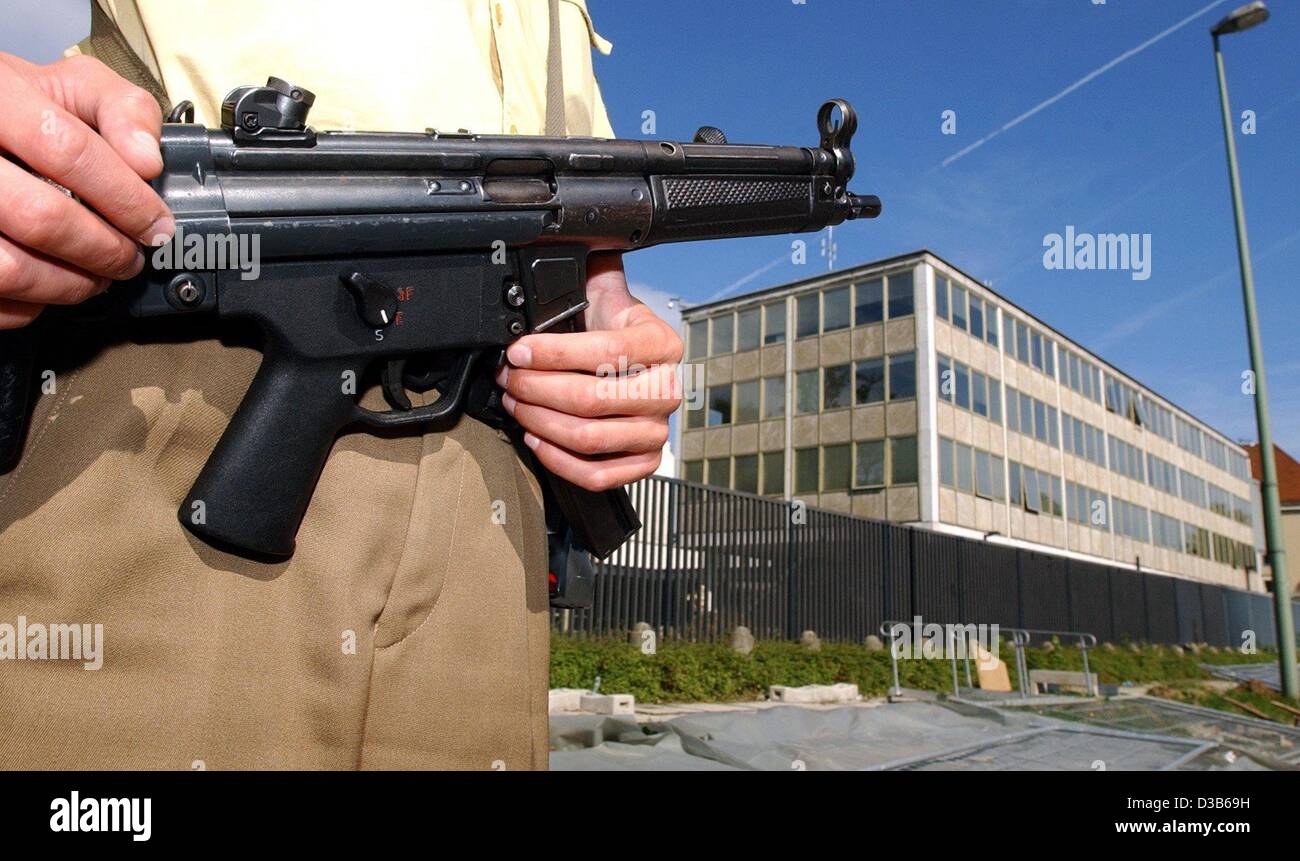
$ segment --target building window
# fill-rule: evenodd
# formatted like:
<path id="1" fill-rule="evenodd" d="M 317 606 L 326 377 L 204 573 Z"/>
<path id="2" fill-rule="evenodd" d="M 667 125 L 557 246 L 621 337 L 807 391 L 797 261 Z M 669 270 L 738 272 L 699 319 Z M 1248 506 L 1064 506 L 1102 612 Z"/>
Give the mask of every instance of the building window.
<path id="1" fill-rule="evenodd" d="M 764 378 L 763 383 L 763 418 L 774 418 L 783 416 L 785 412 L 785 376 Z"/>
<path id="2" fill-rule="evenodd" d="M 818 335 L 820 322 L 819 311 L 820 293 L 812 293 L 799 296 L 796 302 L 796 312 L 797 338 L 804 338 Z"/>
<path id="3" fill-rule="evenodd" d="M 967 295 L 965 290 L 954 283 L 951 288 L 951 321 L 953 325 L 963 330 L 967 329 Z"/>
<path id="4" fill-rule="evenodd" d="M 880 402 L 885 399 L 885 381 L 884 362 L 883 358 L 860 361 L 856 363 L 855 403 L 859 405 Z"/>
<path id="5" fill-rule="evenodd" d="M 736 457 L 734 461 L 734 488 L 739 491 L 751 493 L 757 493 L 759 484 L 758 467 L 758 455 L 748 455 Z"/>
<path id="6" fill-rule="evenodd" d="M 852 450 L 849 444 L 825 446 L 822 456 L 823 465 L 822 474 L 822 492 L 835 492 L 848 490 L 850 486 L 850 481 L 853 476 L 852 463 Z"/>
<path id="7" fill-rule="evenodd" d="M 864 325 L 881 322 L 883 318 L 883 283 L 881 279 L 875 279 L 870 281 L 856 285 L 855 320 L 855 325 Z"/>
<path id="8" fill-rule="evenodd" d="M 848 363 L 841 365 L 826 367 L 823 372 L 823 409 L 832 409 L 851 406 L 853 393 L 852 378 L 852 366 Z"/>
<path id="9" fill-rule="evenodd" d="M 775 451 L 771 452 L 763 452 L 761 457 L 762 473 L 762 492 L 766 495 L 775 495 L 779 496 L 784 494 L 784 451 Z"/>
<path id="10" fill-rule="evenodd" d="M 986 342 L 994 347 L 998 346 L 998 308 L 990 303 L 986 303 Z"/>
<path id="11" fill-rule="evenodd" d="M 890 483 L 894 485 L 918 483 L 917 451 L 917 440 L 915 436 L 890 438 Z"/>
<path id="12" fill-rule="evenodd" d="M 1016 358 L 1024 364 L 1029 364 L 1029 330 L 1017 319 L 1014 324 L 1015 332 Z"/>
<path id="13" fill-rule="evenodd" d="M 993 485 L 991 463 L 989 453 L 977 449 L 974 453 L 975 461 L 975 490 L 977 496 L 993 499 Z"/>
<path id="14" fill-rule="evenodd" d="M 888 280 L 889 302 L 889 319 L 896 319 L 912 315 L 914 311 L 914 282 L 912 269 L 890 275 Z"/>
<path id="15" fill-rule="evenodd" d="M 728 385 L 711 387 L 708 390 L 708 426 L 718 426 L 731 424 L 732 418 L 732 387 Z"/>
<path id="16" fill-rule="evenodd" d="M 972 399 L 972 408 L 975 413 L 988 418 L 987 378 L 979 372 L 972 371 L 971 377 Z"/>
<path id="17" fill-rule="evenodd" d="M 693 360 L 703 359 L 707 356 L 708 348 L 708 320 L 697 320 L 690 323 L 688 329 L 688 338 L 689 346 L 688 359 Z"/>
<path id="18" fill-rule="evenodd" d="M 734 315 L 728 314 L 711 319 L 712 329 L 712 334 L 710 346 L 710 355 L 715 356 L 729 354 L 734 351 Z"/>
<path id="19" fill-rule="evenodd" d="M 823 332 L 829 332 L 848 328 L 850 324 L 850 290 L 849 286 L 846 286 L 825 291 L 823 301 Z"/>
<path id="20" fill-rule="evenodd" d="M 984 307 L 982 301 L 973 295 L 970 296 L 969 313 L 969 331 L 972 336 L 981 340 L 984 338 Z"/>
<path id="21" fill-rule="evenodd" d="M 915 359 L 915 354 L 911 352 L 889 356 L 888 396 L 890 400 L 914 398 L 916 394 Z"/>
<path id="22" fill-rule="evenodd" d="M 737 383 L 735 387 L 735 423 L 757 422 L 759 418 L 759 380 L 751 380 L 745 382 Z"/>
<path id="23" fill-rule="evenodd" d="M 957 489 L 962 491 L 973 492 L 973 453 L 971 447 L 959 443 L 955 445 L 956 461 Z"/>
<path id="24" fill-rule="evenodd" d="M 857 459 L 854 483 L 856 487 L 877 487 L 885 485 L 885 444 L 883 440 L 871 440 L 857 443 Z"/>
<path id="25" fill-rule="evenodd" d="M 955 404 L 964 409 L 970 409 L 970 373 L 967 365 L 957 362 L 954 369 L 955 381 Z"/>
<path id="26" fill-rule="evenodd" d="M 1031 512 L 1040 513 L 1041 501 L 1037 471 L 1029 467 L 1024 467 L 1022 475 L 1024 494 L 1024 507 Z"/>
<path id="27" fill-rule="evenodd" d="M 819 400 L 819 372 L 816 368 L 811 370 L 801 371 L 796 374 L 796 414 L 806 414 L 818 412 L 820 407 Z"/>
<path id="28" fill-rule="evenodd" d="M 937 369 L 938 397 L 949 402 L 953 401 L 954 379 L 951 360 L 940 353 L 937 357 Z"/>
<path id="29" fill-rule="evenodd" d="M 945 321 L 949 320 L 949 281 L 944 277 L 936 275 L 935 280 L 935 299 L 936 317 Z"/>
<path id="30" fill-rule="evenodd" d="M 760 341 L 761 308 L 756 307 L 739 312 L 738 317 L 737 341 L 736 350 L 740 352 L 757 349 Z"/>
<path id="31" fill-rule="evenodd" d="M 940 485 L 955 489 L 955 480 L 953 442 L 946 438 L 940 436 L 938 450 L 939 464 Z"/>
<path id="32" fill-rule="evenodd" d="M 684 403 L 686 429 L 696 429 L 706 427 L 707 410 L 703 404 L 697 404 L 693 405 L 689 402 Z"/>
<path id="33" fill-rule="evenodd" d="M 813 448 L 795 450 L 795 494 L 817 493 L 819 477 L 819 448 Z"/>
<path id="34" fill-rule="evenodd" d="M 1001 409 L 1001 383 L 998 379 L 989 378 L 988 383 L 988 397 L 989 417 L 991 421 L 1000 424 L 1002 420 Z"/>
<path id="35" fill-rule="evenodd" d="M 764 344 L 768 345 L 781 343 L 785 342 L 786 330 L 786 301 L 766 304 L 763 309 L 764 317 Z"/>
<path id="36" fill-rule="evenodd" d="M 730 459 L 726 457 L 720 458 L 712 458 L 707 461 L 707 482 L 712 486 L 730 488 Z"/>
<path id="37" fill-rule="evenodd" d="M 686 461 L 684 465 L 684 479 L 689 482 L 700 483 L 704 483 L 704 463 L 701 459 L 700 460 Z"/>

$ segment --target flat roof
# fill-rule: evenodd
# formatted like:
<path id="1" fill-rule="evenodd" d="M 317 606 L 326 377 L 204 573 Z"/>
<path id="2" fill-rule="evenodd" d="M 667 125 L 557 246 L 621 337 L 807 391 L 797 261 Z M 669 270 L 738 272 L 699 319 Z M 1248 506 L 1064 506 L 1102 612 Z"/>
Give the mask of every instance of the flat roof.
<path id="1" fill-rule="evenodd" d="M 1163 401 L 1165 405 L 1209 431 L 1232 447 L 1242 456 L 1248 458 L 1246 444 L 1239 443 L 1145 384 L 1006 297 L 960 267 L 926 247 L 917 250 L 876 260 L 755 291 L 682 308 L 683 320 L 731 305 L 746 304 L 763 297 L 786 291 L 794 292 L 826 281 L 847 278 L 868 270 L 883 269 L 905 261 L 932 258 L 965 278 L 998 299 L 1004 304 L 1079 352 L 1085 354 L 1108 370 Z"/>

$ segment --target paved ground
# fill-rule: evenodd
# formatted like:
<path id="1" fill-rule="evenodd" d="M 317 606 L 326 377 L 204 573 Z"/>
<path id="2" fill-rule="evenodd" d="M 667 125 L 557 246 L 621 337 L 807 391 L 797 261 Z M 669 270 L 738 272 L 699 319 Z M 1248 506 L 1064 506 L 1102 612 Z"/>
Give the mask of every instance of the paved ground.
<path id="1" fill-rule="evenodd" d="M 614 718 L 574 713 L 551 716 L 552 770 L 1161 770 L 1250 770 L 1297 767 L 1300 756 L 1300 730 L 1180 705 L 1169 707 L 1148 697 L 1091 698 L 1077 697 L 1036 697 L 1030 704 L 1011 702 L 999 704 L 937 698 L 931 694 L 911 692 L 908 702 L 869 701 L 847 706 L 790 706 L 765 702 L 639 706 L 635 716 Z"/>

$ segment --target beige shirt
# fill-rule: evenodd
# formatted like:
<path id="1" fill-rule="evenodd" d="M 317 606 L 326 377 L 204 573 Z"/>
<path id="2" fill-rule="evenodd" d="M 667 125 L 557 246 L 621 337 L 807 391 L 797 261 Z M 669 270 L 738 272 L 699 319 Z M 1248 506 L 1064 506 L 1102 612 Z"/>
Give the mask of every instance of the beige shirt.
<path id="1" fill-rule="evenodd" d="M 550 25 L 547 0 L 291 0 L 284 2 L 248 0 L 98 0 L 176 103 L 185 98 L 196 104 L 196 121 L 216 126 L 223 96 L 237 85 L 262 84 L 272 74 L 316 93 L 309 123 L 320 129 L 420 131 L 428 127 L 500 134 L 542 134 L 546 112 L 547 56 L 536 47 L 547 44 Z M 591 46 L 607 55 L 612 46 L 595 31 L 585 0 L 561 0 L 561 36 L 568 134 L 614 137 L 592 66 Z"/>

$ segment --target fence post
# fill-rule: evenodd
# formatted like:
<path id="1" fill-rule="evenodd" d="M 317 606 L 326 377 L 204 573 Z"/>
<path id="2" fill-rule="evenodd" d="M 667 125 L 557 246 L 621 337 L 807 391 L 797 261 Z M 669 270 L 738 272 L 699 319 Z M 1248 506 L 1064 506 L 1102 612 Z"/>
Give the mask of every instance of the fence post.
<path id="1" fill-rule="evenodd" d="M 1108 611 L 1110 622 L 1110 637 L 1112 641 L 1119 640 L 1117 620 L 1115 613 L 1115 605 L 1113 588 L 1114 578 L 1114 570 L 1108 566 L 1105 573 L 1107 586 L 1107 599 Z"/>
<path id="2" fill-rule="evenodd" d="M 1071 562 L 1070 557 L 1065 557 L 1064 560 L 1066 611 L 1066 617 L 1069 622 L 1070 628 L 1074 630 L 1080 629 L 1074 614 L 1073 585 Z"/>
<path id="3" fill-rule="evenodd" d="M 883 616 L 885 620 L 895 620 L 900 618 L 894 603 L 894 591 L 892 587 L 892 545 L 891 541 L 892 529 L 887 523 L 880 527 L 882 538 L 882 580 L 884 585 L 883 596 Z"/>
<path id="4" fill-rule="evenodd" d="M 1025 615 L 1025 608 L 1023 578 L 1023 566 L 1022 562 L 1025 551 L 1018 548 L 1015 550 L 1016 556 L 1017 621 L 1017 627 L 1022 628 L 1026 628 Z"/>
<path id="5" fill-rule="evenodd" d="M 1143 598 L 1144 618 L 1144 638 L 1147 643 L 1152 643 L 1151 624 L 1151 609 L 1149 597 L 1148 582 L 1149 575 L 1139 570 L 1137 573 L 1141 580 Z"/>
<path id="6" fill-rule="evenodd" d="M 796 601 L 798 591 L 796 579 L 796 562 L 794 520 L 795 503 L 792 501 L 786 504 L 786 559 L 787 581 L 787 616 L 786 633 L 787 639 L 793 640 L 798 638 L 797 624 Z"/>
<path id="7" fill-rule="evenodd" d="M 909 556 L 909 577 L 910 583 L 909 587 L 911 607 L 913 616 L 917 615 L 920 606 L 919 595 L 919 583 L 917 541 L 915 529 L 908 528 Z"/>
<path id="8" fill-rule="evenodd" d="M 957 604 L 959 619 L 951 620 L 955 623 L 966 624 L 973 622 L 966 606 L 965 569 L 964 562 L 963 544 L 959 541 L 956 545 Z"/>
<path id="9" fill-rule="evenodd" d="M 1173 584 L 1173 597 L 1174 623 L 1174 642 L 1177 643 L 1181 640 L 1181 618 L 1178 583 L 1176 580 Z"/>

